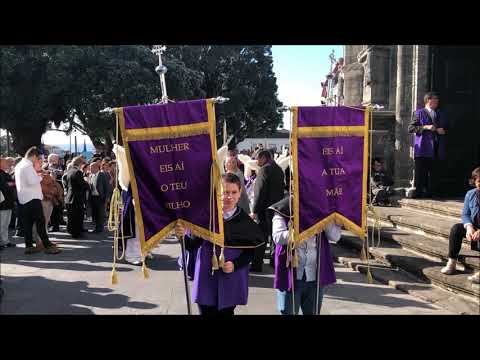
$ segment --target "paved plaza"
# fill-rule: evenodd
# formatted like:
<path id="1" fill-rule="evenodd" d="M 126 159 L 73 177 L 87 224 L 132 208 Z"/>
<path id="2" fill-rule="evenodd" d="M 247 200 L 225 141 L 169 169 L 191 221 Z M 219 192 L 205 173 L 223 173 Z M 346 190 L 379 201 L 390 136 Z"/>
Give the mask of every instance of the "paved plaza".
<path id="1" fill-rule="evenodd" d="M 12 238 L 18 247 L 1 251 L 1 272 L 5 294 L 1 306 L 1 314 L 143 314 L 147 315 L 172 314 L 187 314 L 183 275 L 182 271 L 178 271 L 177 258 L 180 253 L 180 245 L 174 238 L 168 238 L 154 249 L 155 260 L 149 261 L 150 279 L 144 280 L 140 267 L 120 263 L 117 267 L 119 283 L 113 287 L 110 281 L 113 237 L 108 234 L 86 234 L 83 239 L 71 239 L 67 233 L 50 233 L 50 238 L 64 250 L 58 255 L 37 254 L 31 255 L 24 255 L 23 238 Z M 448 314 L 448 312 L 412 296 L 379 283 L 367 284 L 365 275 L 336 263 L 337 283 L 327 289 L 321 313 L 326 315 L 355 314 L 406 314 Z M 249 305 L 237 307 L 236 314 L 258 315 L 262 314 L 277 315 L 272 268 L 265 264 L 266 274 L 250 274 Z M 193 313 L 198 314 L 197 306 L 193 304 Z"/>

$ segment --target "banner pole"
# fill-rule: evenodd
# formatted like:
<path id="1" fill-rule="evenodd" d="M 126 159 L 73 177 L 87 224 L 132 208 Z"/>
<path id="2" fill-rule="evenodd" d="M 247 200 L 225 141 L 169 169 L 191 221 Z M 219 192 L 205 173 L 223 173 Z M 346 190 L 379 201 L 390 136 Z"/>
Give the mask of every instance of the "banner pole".
<path id="1" fill-rule="evenodd" d="M 167 67 L 163 64 L 162 59 L 162 55 L 166 48 L 164 45 L 153 45 L 152 50 L 153 53 L 158 56 L 159 65 L 157 66 L 155 70 L 159 76 L 160 80 L 161 94 L 162 92 L 161 100 L 160 102 L 164 104 L 168 103 L 168 98 L 165 77 L 165 75 L 167 71 Z"/>
<path id="2" fill-rule="evenodd" d="M 182 264 L 183 270 L 186 298 L 188 315 L 191 315 L 191 304 L 189 286 L 188 287 L 187 271 L 186 254 L 185 247 L 184 236 L 180 237 L 177 237 L 179 241 L 181 246 L 182 256 Z"/>
<path id="3" fill-rule="evenodd" d="M 321 233 L 316 235 L 317 251 L 317 264 L 316 293 L 316 300 L 315 315 L 320 315 L 319 302 L 320 282 L 320 272 L 321 250 Z"/>

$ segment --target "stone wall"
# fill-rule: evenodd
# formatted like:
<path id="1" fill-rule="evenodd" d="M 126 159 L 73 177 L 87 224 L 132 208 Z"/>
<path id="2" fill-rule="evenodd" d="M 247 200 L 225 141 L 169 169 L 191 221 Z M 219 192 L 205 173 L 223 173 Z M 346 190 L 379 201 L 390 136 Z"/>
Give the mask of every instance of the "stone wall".
<path id="1" fill-rule="evenodd" d="M 413 160 L 412 135 L 408 133 L 408 127 L 413 111 L 422 104 L 423 95 L 428 89 L 429 55 L 429 47 L 424 45 L 347 45 L 344 52 L 346 61 L 344 94 L 346 105 L 371 104 L 376 104 L 384 106 L 383 111 L 375 111 L 373 117 L 373 156 L 380 156 L 384 158 L 387 166 L 393 173 L 397 186 L 404 187 L 410 187 L 413 179 Z"/>

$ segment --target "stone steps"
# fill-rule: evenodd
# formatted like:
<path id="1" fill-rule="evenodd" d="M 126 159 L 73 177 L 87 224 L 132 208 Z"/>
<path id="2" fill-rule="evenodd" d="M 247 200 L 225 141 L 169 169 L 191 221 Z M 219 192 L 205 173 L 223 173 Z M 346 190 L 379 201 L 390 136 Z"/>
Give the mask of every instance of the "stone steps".
<path id="1" fill-rule="evenodd" d="M 379 207 L 377 206 L 373 208 L 383 223 L 382 226 L 386 225 L 407 232 L 438 240 L 442 240 L 448 242 L 451 227 L 455 224 L 460 222 L 460 218 L 456 218 L 435 213 L 431 213 L 416 209 L 397 207 Z M 373 216 L 370 211 L 368 218 L 373 220 Z M 465 238 L 464 240 L 465 244 L 471 244 Z"/>
<path id="2" fill-rule="evenodd" d="M 411 274 L 400 269 L 389 266 L 377 260 L 369 261 L 369 266 L 363 261 L 358 258 L 358 251 L 354 251 L 337 244 L 331 244 L 332 255 L 335 261 L 362 273 L 366 275 L 369 269 L 374 280 L 411 295 L 420 298 L 455 314 L 468 315 L 480 315 L 480 307 L 478 302 L 472 301 L 470 297 L 465 298 L 456 294 L 433 285 Z"/>
<path id="3" fill-rule="evenodd" d="M 418 199 L 413 199 L 406 198 L 398 200 L 398 204 L 403 208 L 407 208 L 424 211 L 431 214 L 436 214 L 453 217 L 460 221 L 461 215 L 463 208 L 463 200 L 440 200 Z"/>
<path id="4" fill-rule="evenodd" d="M 440 269 L 444 266 L 444 262 L 426 258 L 423 254 L 419 255 L 411 251 L 405 249 L 394 242 L 383 239 L 379 247 L 370 247 L 369 252 L 370 256 L 375 260 L 403 270 L 420 278 L 424 281 L 460 295 L 465 296 L 479 306 L 480 290 L 480 286 L 470 284 L 472 283 L 466 278 L 472 274 L 470 270 L 466 273 L 460 271 L 454 275 L 448 276 L 441 274 Z M 359 251 L 361 250 L 363 243 L 360 239 L 348 232 L 344 232 L 338 245 Z"/>
<path id="5" fill-rule="evenodd" d="M 406 250 L 410 250 L 428 257 L 432 257 L 437 261 L 444 262 L 448 262 L 448 242 L 440 239 L 434 239 L 416 234 L 396 229 L 393 227 L 381 227 L 381 241 L 387 241 L 395 243 Z M 480 270 L 480 253 L 471 250 L 469 245 L 462 244 L 462 248 L 459 256 L 458 263 L 471 270 Z M 375 244 L 369 244 L 374 245 L 378 244 L 377 232 L 375 235 Z M 370 235 L 372 230 L 370 228 Z"/>

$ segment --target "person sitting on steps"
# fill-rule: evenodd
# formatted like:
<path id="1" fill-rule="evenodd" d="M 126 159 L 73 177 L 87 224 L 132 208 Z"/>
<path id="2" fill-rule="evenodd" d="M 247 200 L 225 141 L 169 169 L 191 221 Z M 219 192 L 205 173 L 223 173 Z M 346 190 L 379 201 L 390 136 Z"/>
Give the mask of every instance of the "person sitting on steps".
<path id="1" fill-rule="evenodd" d="M 395 193 L 392 188 L 393 182 L 392 178 L 385 172 L 383 164 L 383 160 L 379 158 L 374 158 L 370 177 L 370 183 L 372 195 L 372 205 L 384 206 L 391 205 L 391 201 L 390 197 Z"/>
<path id="2" fill-rule="evenodd" d="M 462 223 L 455 224 L 450 231 L 449 242 L 449 259 L 447 265 L 440 270 L 443 274 L 450 275 L 454 274 L 456 270 L 456 265 L 463 238 L 466 237 L 471 243 L 471 249 L 473 250 L 480 251 L 480 171 L 480 167 L 477 167 L 472 173 L 471 184 L 476 187 L 466 193 L 464 207 L 462 214 Z M 480 272 L 476 272 L 473 276 L 468 277 L 469 280 L 476 284 L 480 283 Z"/>

